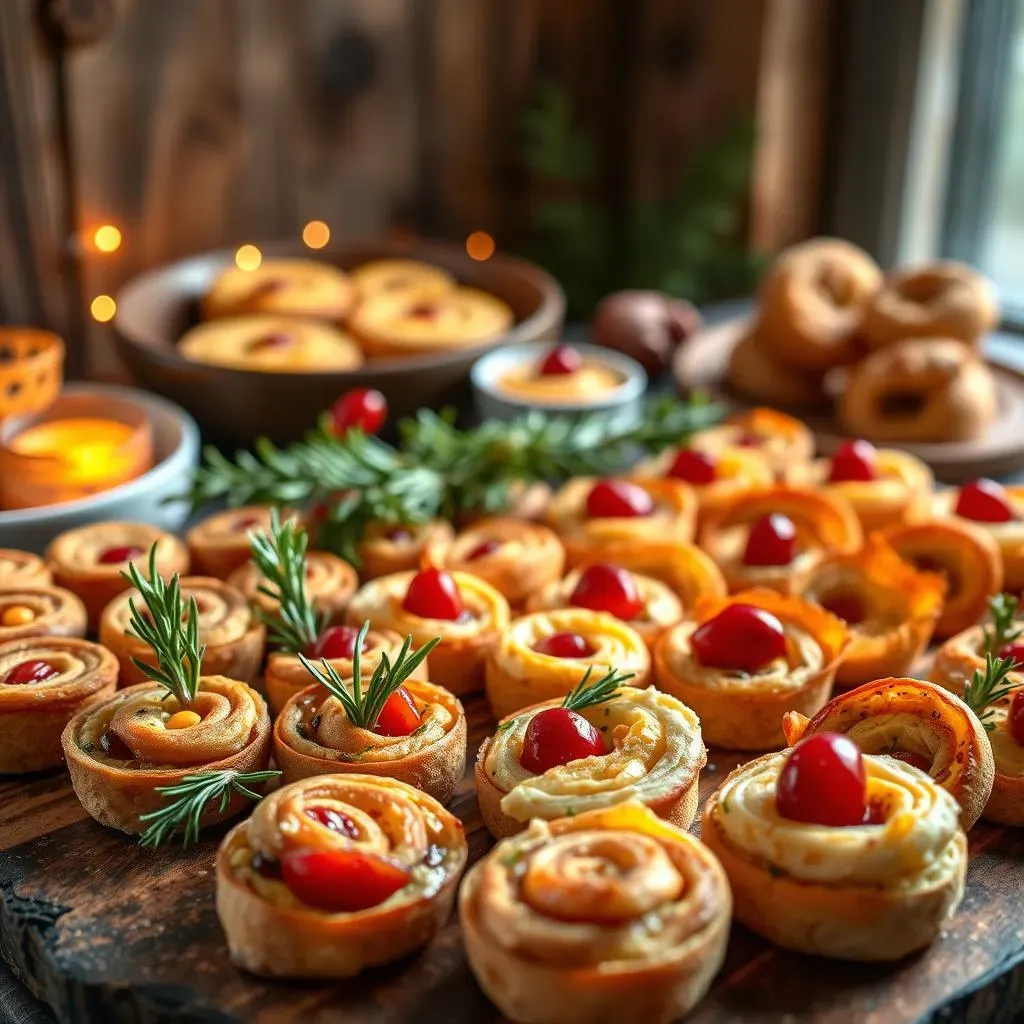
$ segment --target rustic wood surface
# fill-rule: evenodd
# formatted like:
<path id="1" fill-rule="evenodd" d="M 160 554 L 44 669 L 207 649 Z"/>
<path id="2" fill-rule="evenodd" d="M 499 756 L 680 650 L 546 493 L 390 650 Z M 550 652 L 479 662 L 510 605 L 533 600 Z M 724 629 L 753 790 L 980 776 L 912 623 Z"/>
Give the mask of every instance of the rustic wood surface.
<path id="1" fill-rule="evenodd" d="M 0 782 L 0 954 L 61 1021 L 309 1022 L 487 1021 L 499 1019 L 468 971 L 454 918 L 424 953 L 342 984 L 261 981 L 232 968 L 215 912 L 213 857 L 220 831 L 193 849 L 147 852 L 126 836 L 98 825 L 84 813 L 62 771 Z M 733 1021 L 895 1024 L 912 1021 L 1012 1021 L 1024 999 L 1024 930 L 1021 926 L 1021 895 L 1024 890 L 1024 831 L 979 824 L 971 833 L 967 895 L 950 929 L 931 949 L 896 965 L 857 965 L 806 957 L 775 948 L 735 925 L 726 963 L 708 996 L 688 1019 L 703 1024 Z M 451 806 L 465 823 L 472 863 L 492 846 L 478 813 L 471 779 L 471 766 Z M 738 754 L 712 751 L 700 788 L 703 800 L 741 759 Z M 468 701 L 471 756 L 492 726 L 484 700 Z"/>

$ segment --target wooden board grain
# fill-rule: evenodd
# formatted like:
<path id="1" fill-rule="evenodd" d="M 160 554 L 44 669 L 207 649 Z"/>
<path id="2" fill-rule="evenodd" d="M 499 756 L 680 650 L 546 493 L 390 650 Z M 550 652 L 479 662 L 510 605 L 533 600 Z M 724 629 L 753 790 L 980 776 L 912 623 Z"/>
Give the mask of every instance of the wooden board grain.
<path id="1" fill-rule="evenodd" d="M 22 779 L 0 779 L 0 955 L 62 1021 L 144 1022 L 302 1022 L 306 1024 L 396 1024 L 401 1021 L 474 1022 L 500 1019 L 468 972 L 456 920 L 451 920 L 425 952 L 342 984 L 262 981 L 231 967 L 214 907 L 213 859 L 218 833 L 189 850 L 144 851 L 131 839 L 88 819 L 61 771 Z M 772 947 L 740 926 L 734 926 L 726 963 L 708 996 L 687 1019 L 702 1024 L 752 1019 L 765 1024 L 821 1024 L 980 1021 L 993 1024 L 1014 1020 L 1024 997 L 1024 831 L 981 824 L 971 832 L 967 894 L 950 929 L 930 950 L 895 965 L 857 965 L 801 956 Z M 472 863 L 492 846 L 477 809 L 469 772 L 451 805 L 465 823 Z M 703 800 L 741 759 L 739 754 L 712 751 L 700 788 Z M 492 726 L 484 700 L 467 701 L 472 756 Z"/>

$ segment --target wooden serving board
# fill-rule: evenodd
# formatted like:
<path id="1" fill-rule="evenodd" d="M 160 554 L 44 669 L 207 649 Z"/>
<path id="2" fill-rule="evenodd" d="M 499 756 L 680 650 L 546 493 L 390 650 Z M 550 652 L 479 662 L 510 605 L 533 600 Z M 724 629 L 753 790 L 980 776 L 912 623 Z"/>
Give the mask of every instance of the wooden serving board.
<path id="1" fill-rule="evenodd" d="M 343 983 L 267 982 L 232 967 L 214 907 L 213 856 L 223 828 L 195 848 L 147 852 L 130 838 L 96 824 L 81 808 L 63 771 L 0 780 L 0 953 L 15 972 L 61 1021 L 145 1022 L 180 1021 L 231 1024 L 238 1022 L 474 1022 L 500 1019 L 469 973 L 454 918 L 424 953 Z M 782 951 L 735 924 L 726 963 L 710 993 L 687 1020 L 707 1024 L 735 1021 L 893 1024 L 912 1021 L 1012 1021 L 1024 1002 L 1024 831 L 981 824 L 971 831 L 967 894 L 949 930 L 930 950 L 895 965 L 859 965 L 813 958 Z M 493 725 L 482 697 L 467 701 L 471 755 L 466 776 L 451 806 L 465 823 L 472 863 L 493 845 L 478 813 L 470 772 L 475 752 Z M 713 750 L 700 787 L 703 801 L 743 756 Z"/>

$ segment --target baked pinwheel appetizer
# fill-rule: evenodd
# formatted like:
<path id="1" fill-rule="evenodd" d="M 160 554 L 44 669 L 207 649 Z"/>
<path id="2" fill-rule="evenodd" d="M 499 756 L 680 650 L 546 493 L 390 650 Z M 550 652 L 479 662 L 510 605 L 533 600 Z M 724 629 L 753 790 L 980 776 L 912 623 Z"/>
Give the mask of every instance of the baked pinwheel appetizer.
<path id="1" fill-rule="evenodd" d="M 903 559 L 922 571 L 937 573 L 945 578 L 946 586 L 942 612 L 934 627 L 934 638 L 943 639 L 974 625 L 985 612 L 990 595 L 1001 592 L 1003 584 L 1001 555 L 993 538 L 981 528 L 964 520 L 948 519 L 896 525 L 884 531 L 883 537 Z"/>
<path id="2" fill-rule="evenodd" d="M 111 653 L 98 645 L 77 638 L 31 637 L 0 643 L 0 774 L 35 772 L 58 765 L 62 762 L 61 734 L 71 717 L 78 711 L 112 695 L 117 687 L 118 663 Z"/>
<path id="3" fill-rule="evenodd" d="M 953 517 L 969 521 L 990 534 L 1000 550 L 1003 564 L 1003 585 L 1008 591 L 1019 592 L 1024 590 L 1024 486 L 1005 487 L 993 480 L 982 478 L 966 484 L 958 490 L 942 491 L 935 495 L 932 512 L 936 518 Z"/>
<path id="4" fill-rule="evenodd" d="M 762 454 L 776 474 L 780 475 L 793 464 L 810 460 L 814 453 L 815 445 L 812 431 L 801 421 L 769 407 L 757 407 L 733 414 L 722 423 L 693 435 L 691 444 L 713 452 L 736 447 L 753 449 Z"/>
<path id="5" fill-rule="evenodd" d="M 194 599 L 198 614 L 198 639 L 203 648 L 201 668 L 204 675 L 218 675 L 250 683 L 258 676 L 263 659 L 266 631 L 240 592 L 226 583 L 211 577 L 189 576 L 179 580 L 182 599 L 188 604 Z M 151 614 L 141 594 L 134 589 L 116 596 L 100 615 L 99 641 L 116 655 L 120 667 L 119 680 L 122 687 L 149 680 L 157 659 L 150 646 L 132 631 L 133 605 L 144 617 Z M 140 667 L 139 661 L 148 666 L 146 670 Z"/>
<path id="6" fill-rule="evenodd" d="M 51 585 L 52 581 L 51 573 L 45 562 L 34 554 L 13 549 L 0 549 L 0 588 L 6 589 L 25 586 L 34 587 Z"/>
<path id="7" fill-rule="evenodd" d="M 866 440 L 854 440 L 843 443 L 830 458 L 818 459 L 808 463 L 796 463 L 787 469 L 784 479 L 792 485 L 822 488 L 841 496 L 853 507 L 865 532 L 904 522 L 911 522 L 928 516 L 934 481 L 930 468 L 918 458 L 898 449 L 877 449 Z"/>
<path id="8" fill-rule="evenodd" d="M 959 696 L 964 694 L 965 687 L 977 671 L 984 671 L 988 655 L 999 658 L 1011 658 L 1024 669 L 1024 620 L 1018 618 L 1019 608 L 1017 598 L 1009 594 L 998 594 L 988 600 L 989 615 L 985 624 L 971 627 L 952 637 L 940 646 L 935 656 L 930 676 L 933 681 Z"/>
<path id="9" fill-rule="evenodd" d="M 259 797 L 245 787 L 268 777 L 266 770 L 270 749 L 270 721 L 263 698 L 246 683 L 220 676 L 201 676 L 202 650 L 199 640 L 199 610 L 194 596 L 184 605 L 177 575 L 167 583 L 160 577 L 155 546 L 150 553 L 147 579 L 133 563 L 127 574 L 149 611 L 131 605 L 130 630 L 151 648 L 156 663 L 143 669 L 154 681 L 126 687 L 110 699 L 82 709 L 68 723 L 60 739 L 74 789 L 86 810 L 100 823 L 128 833 L 142 833 L 144 843 L 158 845 L 184 826 L 186 842 L 196 837 L 201 827 L 219 822 L 237 813 L 248 799 Z"/>
<path id="10" fill-rule="evenodd" d="M 704 805 L 702 840 L 721 861 L 731 884 L 736 919 L 776 944 L 810 954 L 862 961 L 893 961 L 932 943 L 955 911 L 963 895 L 967 847 L 956 800 L 920 770 L 889 756 L 863 755 L 851 737 L 827 732 L 811 734 L 790 751 L 766 754 L 734 770 Z"/>
<path id="11" fill-rule="evenodd" d="M 118 594 L 130 587 L 123 571 L 131 564 L 145 569 L 147 553 L 156 545 L 156 572 L 169 577 L 173 572 L 183 576 L 189 569 L 188 551 L 183 542 L 153 526 L 129 522 L 103 522 L 84 526 L 61 534 L 50 545 L 45 555 L 56 584 L 76 594 L 87 608 L 90 628 L 96 629 L 102 609 Z"/>
<path id="12" fill-rule="evenodd" d="M 424 523 L 404 524 L 370 523 L 357 547 L 361 575 L 364 581 L 396 573 L 420 569 L 428 547 L 435 558 L 453 540 L 454 534 L 450 524 L 442 520 L 435 520 Z"/>
<path id="13" fill-rule="evenodd" d="M 804 579 L 817 564 L 830 555 L 852 553 L 862 545 L 862 531 L 856 515 L 849 503 L 839 496 L 814 489 L 780 485 L 741 494 L 707 522 L 701 530 L 700 545 L 718 565 L 732 591 L 752 586 L 769 587 L 785 594 L 798 592 Z"/>
<path id="14" fill-rule="evenodd" d="M 533 818 L 551 820 L 636 799 L 681 829 L 689 827 L 695 817 L 698 797 L 698 777 L 707 760 L 697 715 L 678 700 L 651 688 L 643 690 L 624 685 L 631 678 L 612 669 L 598 678 L 591 667 L 566 698 L 535 705 L 499 722 L 494 734 L 482 743 L 476 763 L 475 778 L 481 816 L 492 835 L 499 838 L 517 833 Z"/>
<path id="15" fill-rule="evenodd" d="M 811 719 L 794 712 L 785 715 L 784 728 L 790 747 L 806 736 L 822 733 L 840 733 L 850 736 L 864 754 L 887 755 L 927 773 L 937 785 L 949 792 L 959 805 L 961 826 L 968 831 L 980 817 L 992 790 L 994 767 L 991 748 L 984 728 L 976 715 L 962 700 L 932 683 L 910 678 L 886 678 L 876 680 L 833 698 Z"/>
<path id="16" fill-rule="evenodd" d="M 459 914 L 470 967 L 484 991 L 505 1017 L 517 1024 L 589 1024 L 595 1021 L 638 1021 L 667 1024 L 689 1011 L 702 998 L 723 963 L 730 925 L 732 901 L 723 869 L 705 846 L 640 805 L 628 803 L 550 822 L 534 821 L 527 830 L 500 843 L 468 872 L 459 897 Z"/>
<path id="17" fill-rule="evenodd" d="M 417 572 L 399 573 L 371 580 L 360 588 L 351 601 L 347 614 L 349 625 L 359 625 L 368 620 L 373 628 L 393 631 L 403 636 L 411 636 L 414 643 L 420 646 L 439 636 L 441 641 L 432 649 L 428 662 L 428 672 L 431 679 L 458 696 L 483 687 L 485 661 L 511 619 L 508 601 L 493 587 L 472 574 L 430 568 Z"/>
<path id="18" fill-rule="evenodd" d="M 874 534 L 859 552 L 829 557 L 810 572 L 801 586 L 800 597 L 826 608 L 848 625 L 849 641 L 835 676 L 837 686 L 850 687 L 888 675 L 906 675 L 928 645 L 942 606 L 945 582 L 938 574 L 920 572 L 901 559 L 883 539 Z"/>
<path id="19" fill-rule="evenodd" d="M 607 545 L 651 542 L 688 542 L 693 541 L 698 500 L 693 489 L 680 481 L 660 478 L 630 480 L 577 477 L 564 484 L 553 496 L 546 512 L 546 522 L 561 537 L 566 553 L 567 565 L 571 568 L 600 557 Z"/>
<path id="20" fill-rule="evenodd" d="M 350 977 L 369 967 L 392 962 L 427 944 L 448 919 L 468 853 L 461 822 L 432 797 L 400 781 L 366 774 L 316 776 L 287 785 L 264 798 L 248 820 L 235 827 L 223 840 L 216 857 L 217 911 L 234 965 L 257 974 L 281 977 Z"/>
<path id="21" fill-rule="evenodd" d="M 256 529 L 269 530 L 271 511 L 267 506 L 246 506 L 228 510 L 208 517 L 190 530 L 186 538 L 191 560 L 192 574 L 210 576 L 226 580 L 233 572 L 246 564 L 250 557 L 249 533 Z"/>
<path id="22" fill-rule="evenodd" d="M 695 621 L 683 622 L 664 634 L 654 651 L 655 685 L 680 700 L 698 714 L 705 741 L 711 745 L 741 750 L 764 750 L 783 745 L 782 715 L 789 710 L 811 716 L 826 703 L 848 633 L 842 621 L 817 605 L 761 588 L 747 591 L 725 600 L 708 600 L 695 608 Z"/>
<path id="23" fill-rule="evenodd" d="M 647 685 L 650 673 L 650 656 L 643 640 L 637 632 L 616 617 L 584 609 L 564 609 L 536 613 L 517 618 L 502 632 L 488 658 L 486 666 L 486 693 L 494 717 L 500 719 L 522 708 L 553 699 L 559 700 L 571 691 L 589 668 L 609 669 L 614 667 L 631 676 L 630 684 L 641 687 Z"/>
<path id="24" fill-rule="evenodd" d="M 80 599 L 72 592 L 56 586 L 40 585 L 0 588 L 0 643 L 25 637 L 54 636 L 84 637 L 87 629 L 87 616 L 85 607 Z"/>
<path id="25" fill-rule="evenodd" d="M 274 726 L 274 757 L 287 782 L 322 774 L 357 772 L 395 778 L 421 789 L 443 803 L 450 799 L 464 771 L 466 752 L 466 718 L 460 702 L 444 688 L 411 678 L 436 643 L 436 639 L 413 652 L 407 639 L 392 661 L 386 651 L 381 654 L 369 679 L 363 676 L 361 655 L 354 653 L 351 677 L 345 680 L 325 658 L 319 668 L 299 655 L 311 685 L 290 699 Z M 368 623 L 359 632 L 354 646 L 357 653 L 366 642 Z"/>
<path id="26" fill-rule="evenodd" d="M 561 577 L 564 569 L 565 557 L 562 545 L 556 534 L 545 526 L 508 517 L 492 517 L 479 520 L 459 534 L 454 540 L 444 537 L 427 544 L 423 562 L 451 571 L 470 573 L 489 583 L 504 596 L 512 608 L 521 608 L 528 597 Z"/>

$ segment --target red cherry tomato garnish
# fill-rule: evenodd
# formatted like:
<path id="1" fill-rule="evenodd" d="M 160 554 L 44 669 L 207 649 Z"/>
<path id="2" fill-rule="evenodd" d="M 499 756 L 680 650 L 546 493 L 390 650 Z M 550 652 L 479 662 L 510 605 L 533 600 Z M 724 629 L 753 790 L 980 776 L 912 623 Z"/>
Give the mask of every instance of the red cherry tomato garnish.
<path id="1" fill-rule="evenodd" d="M 832 483 L 855 481 L 873 481 L 878 477 L 877 460 L 877 451 L 873 445 L 864 440 L 846 441 L 838 448 L 831 460 L 828 481 Z"/>
<path id="2" fill-rule="evenodd" d="M 568 375 L 576 372 L 582 367 L 582 358 L 578 350 L 568 345 L 556 345 L 550 351 L 540 365 L 540 375 Z"/>
<path id="3" fill-rule="evenodd" d="M 520 760 L 523 768 L 536 774 L 542 774 L 551 768 L 590 756 L 607 754 L 607 750 L 599 732 L 581 715 L 567 708 L 555 707 L 539 712 L 531 718 L 524 736 L 524 742 Z"/>
<path id="4" fill-rule="evenodd" d="M 717 478 L 717 460 L 709 453 L 697 449 L 683 448 L 678 451 L 668 471 L 667 476 L 695 485 L 704 485 L 714 482 Z"/>
<path id="5" fill-rule="evenodd" d="M 358 631 L 352 627 L 342 625 L 327 628 L 305 652 L 307 657 L 318 660 L 323 658 L 330 659 L 344 659 L 351 660 L 355 652 L 355 643 L 358 637 Z M 360 654 L 365 650 L 365 639 Z"/>
<path id="6" fill-rule="evenodd" d="M 401 865 L 385 858 L 352 850 L 303 850 L 285 852 L 281 862 L 283 880 L 292 893 L 304 903 L 329 912 L 355 912 L 377 906 L 409 883 L 412 875 Z"/>
<path id="7" fill-rule="evenodd" d="M 113 565 L 127 562 L 136 558 L 145 553 L 143 548 L 135 545 L 126 545 L 107 548 L 101 552 L 97 558 L 98 564 Z"/>
<path id="8" fill-rule="evenodd" d="M 965 485 L 960 491 L 955 507 L 956 515 L 978 522 L 998 523 L 1011 521 L 1016 518 L 1005 489 L 997 482 L 986 478 L 982 478 Z"/>
<path id="9" fill-rule="evenodd" d="M 571 632 L 559 632 L 543 638 L 535 643 L 533 649 L 539 653 L 558 658 L 587 658 L 594 654 L 595 650 L 585 637 Z"/>
<path id="10" fill-rule="evenodd" d="M 386 399 L 380 391 L 373 389 L 353 389 L 340 396 L 330 408 L 330 420 L 332 431 L 336 436 L 341 437 L 350 429 L 356 428 L 370 435 L 376 434 L 386 422 L 388 408 Z"/>
<path id="11" fill-rule="evenodd" d="M 329 830 L 353 839 L 358 837 L 359 831 L 354 821 L 343 813 L 333 808 L 315 806 L 305 808 L 303 813 L 310 818 Z"/>
<path id="12" fill-rule="evenodd" d="M 825 732 L 811 735 L 798 743 L 786 759 L 778 780 L 776 802 L 778 813 L 789 820 L 838 827 L 864 824 L 868 814 L 866 776 L 862 753 L 855 742 L 843 734 Z"/>
<path id="13" fill-rule="evenodd" d="M 7 685 L 23 685 L 47 681 L 56 677 L 61 673 L 56 668 L 46 661 L 34 659 L 22 662 L 14 666 L 7 674 L 3 681 Z"/>
<path id="14" fill-rule="evenodd" d="M 750 530 L 743 557 L 743 564 L 750 566 L 778 566 L 790 564 L 795 556 L 796 550 L 796 528 L 792 521 L 786 516 L 780 513 L 772 513 L 761 518 L 754 522 Z"/>
<path id="15" fill-rule="evenodd" d="M 501 543 L 493 539 L 486 539 L 474 547 L 466 556 L 466 561 L 474 561 L 492 554 L 501 548 Z"/>
<path id="16" fill-rule="evenodd" d="M 625 569 L 607 564 L 596 564 L 583 570 L 568 600 L 571 605 L 597 611 L 604 611 L 626 621 L 633 620 L 643 611 L 644 603 L 634 579 Z"/>
<path id="17" fill-rule="evenodd" d="M 1014 641 L 1003 645 L 998 652 L 999 658 L 1011 658 L 1020 665 L 1024 667 L 1024 641 Z"/>
<path id="18" fill-rule="evenodd" d="M 713 618 L 700 625 L 691 636 L 691 645 L 694 654 L 702 665 L 728 670 L 756 671 L 776 659 L 786 655 L 786 637 L 781 621 L 770 612 L 749 604 L 731 604 Z"/>
<path id="19" fill-rule="evenodd" d="M 1011 736 L 1019 745 L 1024 745 L 1024 689 L 1017 689 L 1011 698 L 1007 725 Z"/>
<path id="20" fill-rule="evenodd" d="M 654 503 L 648 492 L 638 485 L 628 481 L 618 480 L 606 480 L 595 483 L 586 500 L 586 513 L 591 518 L 624 518 L 646 516 L 654 512 Z"/>
<path id="21" fill-rule="evenodd" d="M 401 686 L 388 697 L 381 711 L 373 731 L 380 735 L 394 737 L 411 735 L 421 724 L 421 716 L 411 695 L 405 688 Z"/>
<path id="22" fill-rule="evenodd" d="M 417 573 L 411 581 L 402 605 L 405 610 L 422 618 L 452 621 L 459 619 L 463 612 L 463 604 L 454 578 L 448 573 L 440 569 L 432 568 Z"/>

